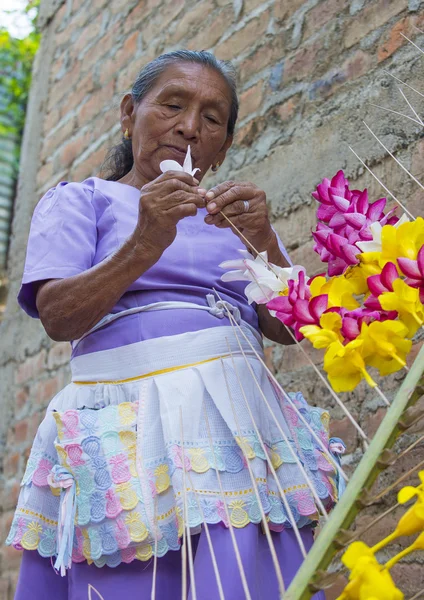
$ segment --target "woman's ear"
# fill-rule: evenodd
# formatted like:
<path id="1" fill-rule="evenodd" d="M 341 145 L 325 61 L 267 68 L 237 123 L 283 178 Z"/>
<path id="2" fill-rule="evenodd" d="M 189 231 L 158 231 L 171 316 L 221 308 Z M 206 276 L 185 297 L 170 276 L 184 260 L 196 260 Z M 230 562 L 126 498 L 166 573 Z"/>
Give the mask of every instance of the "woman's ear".
<path id="1" fill-rule="evenodd" d="M 130 137 L 131 137 L 133 120 L 134 106 L 132 95 L 128 92 L 122 99 L 120 106 L 121 114 L 120 119 L 122 132 L 124 133 L 127 129 Z"/>
<path id="2" fill-rule="evenodd" d="M 216 162 L 220 164 L 224 162 L 226 155 L 227 152 L 231 146 L 233 142 L 233 135 L 228 135 L 223 145 L 216 158 Z"/>

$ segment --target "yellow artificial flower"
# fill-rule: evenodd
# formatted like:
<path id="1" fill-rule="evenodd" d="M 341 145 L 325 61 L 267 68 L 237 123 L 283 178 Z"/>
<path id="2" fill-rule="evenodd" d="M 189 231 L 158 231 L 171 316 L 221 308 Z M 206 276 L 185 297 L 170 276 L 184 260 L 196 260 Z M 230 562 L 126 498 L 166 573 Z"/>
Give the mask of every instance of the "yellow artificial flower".
<path id="1" fill-rule="evenodd" d="M 413 542 L 406 548 L 393 557 L 386 563 L 385 568 L 388 569 L 392 568 L 397 562 L 409 554 L 416 551 L 420 550 L 424 550 L 424 532 L 418 536 L 414 542 Z"/>
<path id="2" fill-rule="evenodd" d="M 349 583 L 337 600 L 403 600 L 404 596 L 402 592 L 396 588 L 388 570 L 379 564 L 372 551 L 365 543 L 358 541 L 351 544 L 342 557 L 342 561 L 351 572 L 349 578 Z"/>
<path id="3" fill-rule="evenodd" d="M 358 255 L 359 261 L 360 261 L 359 265 L 362 273 L 365 279 L 371 276 L 381 273 L 383 267 L 380 266 L 381 252 L 367 252 Z"/>
<path id="4" fill-rule="evenodd" d="M 362 264 L 354 265 L 348 267 L 344 274 L 345 279 L 347 280 L 352 287 L 355 294 L 360 295 L 364 294 L 368 291 L 367 278 L 370 275 L 364 271 Z M 377 271 L 380 272 L 381 270 Z"/>
<path id="5" fill-rule="evenodd" d="M 319 296 L 324 294 L 328 295 L 328 308 L 337 307 L 343 307 L 352 310 L 360 306 L 356 299 L 352 296 L 355 292 L 355 285 L 342 275 L 331 277 L 328 281 L 324 276 L 315 277 L 310 284 L 311 297 Z"/>
<path id="6" fill-rule="evenodd" d="M 344 346 L 339 342 L 333 342 L 328 348 L 324 357 L 324 370 L 328 373 L 328 378 L 335 392 L 352 391 L 359 383 L 364 378 L 371 387 L 375 387 L 376 384 L 366 370 L 364 360 L 361 355 L 362 340 L 356 339 Z"/>
<path id="7" fill-rule="evenodd" d="M 383 292 L 379 297 L 379 301 L 383 309 L 389 311 L 393 310 L 398 312 L 399 319 L 408 329 L 408 336 L 413 337 L 417 331 L 424 323 L 424 307 L 421 302 L 419 296 L 419 289 L 408 286 L 401 278 L 393 280 L 393 292 Z"/>
<path id="8" fill-rule="evenodd" d="M 316 325 L 307 325 L 300 328 L 299 330 L 312 344 L 317 349 L 327 348 L 334 342 L 343 341 L 343 337 L 340 332 L 342 325 L 342 318 L 338 313 L 332 312 L 321 314 L 320 322 L 320 326 Z"/>
<path id="9" fill-rule="evenodd" d="M 404 338 L 408 333 L 408 329 L 401 321 L 388 320 L 383 322 L 375 321 L 368 325 L 363 323 L 361 328 L 361 332 L 357 339 L 363 340 L 361 353 L 367 365 L 377 368 L 381 377 L 401 370 L 406 364 L 406 357 L 410 350 L 413 342 Z"/>

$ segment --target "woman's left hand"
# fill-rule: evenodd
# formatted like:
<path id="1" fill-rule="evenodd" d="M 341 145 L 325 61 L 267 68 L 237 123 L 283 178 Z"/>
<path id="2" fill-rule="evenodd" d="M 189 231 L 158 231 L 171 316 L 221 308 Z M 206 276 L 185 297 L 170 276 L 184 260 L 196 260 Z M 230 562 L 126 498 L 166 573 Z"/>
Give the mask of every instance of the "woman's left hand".
<path id="1" fill-rule="evenodd" d="M 269 245 L 273 242 L 275 235 L 270 224 L 265 192 L 252 183 L 242 182 L 226 181 L 210 189 L 205 197 L 209 214 L 205 219 L 206 223 L 222 228 L 228 228 L 232 226 L 220 212 L 227 216 L 231 221 L 242 233 L 255 249 L 260 252 L 268 249 Z"/>

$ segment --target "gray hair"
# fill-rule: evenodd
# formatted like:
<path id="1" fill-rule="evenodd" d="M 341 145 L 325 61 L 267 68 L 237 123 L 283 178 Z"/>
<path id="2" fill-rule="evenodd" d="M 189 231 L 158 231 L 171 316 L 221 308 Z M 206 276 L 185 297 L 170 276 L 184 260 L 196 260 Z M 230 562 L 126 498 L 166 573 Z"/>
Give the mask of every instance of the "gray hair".
<path id="1" fill-rule="evenodd" d="M 231 62 L 217 59 L 214 55 L 206 51 L 179 50 L 163 54 L 147 64 L 141 71 L 132 87 L 131 94 L 135 104 L 139 104 L 152 88 L 162 73 L 169 67 L 177 63 L 185 62 L 198 64 L 215 70 L 226 82 L 231 92 L 231 101 L 230 114 L 227 126 L 227 135 L 233 135 L 238 115 L 237 79 L 235 70 Z M 131 141 L 123 138 L 121 142 L 110 150 L 104 164 L 109 171 L 108 180 L 116 181 L 122 178 L 131 170 L 134 161 Z"/>

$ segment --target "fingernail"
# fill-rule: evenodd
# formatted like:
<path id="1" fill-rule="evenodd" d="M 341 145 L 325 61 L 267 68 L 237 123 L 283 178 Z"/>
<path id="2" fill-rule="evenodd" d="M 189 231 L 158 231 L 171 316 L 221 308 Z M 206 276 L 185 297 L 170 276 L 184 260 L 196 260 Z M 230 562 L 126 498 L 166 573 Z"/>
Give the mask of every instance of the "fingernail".
<path id="1" fill-rule="evenodd" d="M 200 194 L 198 195 L 205 196 L 206 194 L 206 190 L 202 188 L 200 188 L 196 191 Z"/>
<path id="2" fill-rule="evenodd" d="M 193 177 L 193 180 L 196 185 L 197 185 L 201 182 L 200 181 Z"/>
<path id="3" fill-rule="evenodd" d="M 211 223 L 213 219 L 213 217 L 209 215 L 210 216 L 205 217 L 205 219 L 204 219 L 206 223 Z"/>
<path id="4" fill-rule="evenodd" d="M 210 212 L 214 211 L 217 207 L 216 203 L 212 202 L 213 203 L 208 203 L 207 206 L 208 211 Z"/>
<path id="5" fill-rule="evenodd" d="M 207 192 L 206 197 L 206 198 L 210 199 L 214 198 L 214 192 L 211 191 Z"/>

